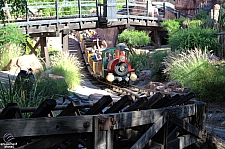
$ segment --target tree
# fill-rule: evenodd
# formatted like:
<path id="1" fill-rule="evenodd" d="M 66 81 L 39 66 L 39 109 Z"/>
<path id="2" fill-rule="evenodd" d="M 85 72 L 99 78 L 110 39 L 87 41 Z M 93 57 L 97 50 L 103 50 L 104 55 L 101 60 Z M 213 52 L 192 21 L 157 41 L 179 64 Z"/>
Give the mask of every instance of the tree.
<path id="1" fill-rule="evenodd" d="M 17 18 L 21 15 L 22 15 L 26 14 L 27 10 L 27 1 L 25 0 L 3 0 L 0 4 L 0 20 L 4 20 L 3 21 L 7 19 L 7 18 L 10 19 L 11 19 L 11 15 L 13 15 L 16 19 Z M 3 7 L 8 7 L 8 4 L 11 4 L 11 14 L 10 13 L 8 10 L 3 10 Z"/>
<path id="2" fill-rule="evenodd" d="M 125 30 L 125 31 L 120 34 L 119 33 L 118 40 L 119 42 L 124 43 L 128 46 L 129 49 L 136 47 L 139 47 L 147 45 L 149 42 L 150 44 L 150 37 L 146 34 L 147 33 L 143 31 L 131 30 Z"/>

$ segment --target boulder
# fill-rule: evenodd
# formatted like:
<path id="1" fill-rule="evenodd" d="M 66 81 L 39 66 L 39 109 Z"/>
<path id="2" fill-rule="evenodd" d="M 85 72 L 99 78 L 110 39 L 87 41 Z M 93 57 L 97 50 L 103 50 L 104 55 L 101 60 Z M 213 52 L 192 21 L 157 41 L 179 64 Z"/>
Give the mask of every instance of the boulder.
<path id="1" fill-rule="evenodd" d="M 152 72 L 149 70 L 144 70 L 140 72 L 139 77 L 139 81 L 144 81 L 152 79 L 151 78 Z"/>
<path id="2" fill-rule="evenodd" d="M 181 88 L 181 85 L 178 81 L 174 80 L 176 81 L 171 81 L 166 84 L 165 87 L 165 88 L 169 88 L 173 89 L 173 90 L 177 88 Z"/>
<path id="3" fill-rule="evenodd" d="M 152 90 L 157 91 L 155 90 L 159 91 L 163 91 L 165 87 L 165 85 L 163 83 L 159 82 L 150 82 L 146 85 L 145 86 L 145 87 L 143 88 Z"/>
<path id="4" fill-rule="evenodd" d="M 28 70 L 30 67 L 32 70 L 32 71 L 34 74 L 42 70 L 43 70 L 43 66 L 42 65 L 38 59 L 35 55 L 25 55 L 11 59 L 7 66 L 7 71 L 15 73 L 19 72 L 21 70 Z"/>

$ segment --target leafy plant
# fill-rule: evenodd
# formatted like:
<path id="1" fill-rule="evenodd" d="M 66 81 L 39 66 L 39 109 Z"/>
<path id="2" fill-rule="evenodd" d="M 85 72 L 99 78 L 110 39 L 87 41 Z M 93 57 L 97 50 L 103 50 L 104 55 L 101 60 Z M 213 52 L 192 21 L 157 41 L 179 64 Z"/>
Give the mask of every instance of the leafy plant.
<path id="1" fill-rule="evenodd" d="M 125 43 L 130 49 L 135 47 L 139 47 L 147 45 L 149 42 L 150 44 L 150 37 L 146 34 L 147 33 L 143 31 L 131 30 L 127 30 L 118 35 L 118 41 L 122 43 Z"/>
<path id="2" fill-rule="evenodd" d="M 151 55 L 151 64 L 150 69 L 152 73 L 152 81 L 161 81 L 163 80 L 164 82 L 165 78 L 165 77 L 162 72 L 164 68 L 164 65 L 162 64 L 164 59 L 168 54 L 168 51 L 166 50 L 158 50 L 152 54 Z"/>
<path id="3" fill-rule="evenodd" d="M 60 52 L 55 55 L 51 57 L 51 66 L 50 68 L 53 74 L 57 75 L 62 76 L 64 77 L 69 89 L 74 89 L 80 84 L 81 80 L 81 75 L 79 69 L 79 64 L 78 59 L 75 55 L 71 55 L 67 52 Z"/>
<path id="4" fill-rule="evenodd" d="M 150 55 L 145 53 L 142 53 L 138 54 L 134 52 L 130 57 L 130 63 L 133 69 L 135 69 L 136 74 L 139 75 L 142 70 L 149 70 L 150 68 Z"/>
<path id="5" fill-rule="evenodd" d="M 162 25 L 165 29 L 166 27 L 166 31 L 167 30 L 169 34 L 173 34 L 172 33 L 177 31 L 180 27 L 181 26 L 179 22 L 180 21 L 174 20 L 169 20 L 171 19 L 167 20 L 163 22 L 162 21 Z M 182 21 L 183 23 L 183 20 Z"/>
<path id="6" fill-rule="evenodd" d="M 26 43 L 26 39 L 27 35 L 22 33 L 19 29 L 18 26 L 9 24 L 8 25 L 4 27 L 5 26 L 0 27 L 0 46 L 1 46 L 5 44 L 14 44 L 20 46 L 21 46 Z"/>
<path id="7" fill-rule="evenodd" d="M 170 34 L 168 41 L 171 46 L 172 50 L 171 48 L 172 51 L 179 50 L 187 49 L 192 49 L 196 48 L 201 49 L 213 50 L 214 53 L 217 53 L 221 46 L 218 41 L 216 33 L 216 31 L 208 28 L 204 28 L 197 27 L 189 29 L 178 30 L 172 34 Z"/>

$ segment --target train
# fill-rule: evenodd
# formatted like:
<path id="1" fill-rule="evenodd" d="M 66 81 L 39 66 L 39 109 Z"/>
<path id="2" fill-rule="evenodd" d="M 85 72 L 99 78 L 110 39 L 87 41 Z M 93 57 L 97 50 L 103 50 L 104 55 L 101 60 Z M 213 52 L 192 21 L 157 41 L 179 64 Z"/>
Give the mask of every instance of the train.
<path id="1" fill-rule="evenodd" d="M 90 68 L 93 75 L 98 78 L 120 86 L 129 86 L 131 80 L 132 81 L 136 81 L 137 77 L 136 73 L 135 75 L 135 70 L 131 67 L 129 56 L 130 58 L 130 51 L 126 46 L 124 43 L 120 43 L 115 47 L 107 48 L 100 51 L 99 50 L 96 45 L 98 45 L 98 41 L 96 40 L 84 40 L 80 43 L 82 43 L 83 51 L 85 55 L 84 58 L 86 58 L 87 64 Z"/>

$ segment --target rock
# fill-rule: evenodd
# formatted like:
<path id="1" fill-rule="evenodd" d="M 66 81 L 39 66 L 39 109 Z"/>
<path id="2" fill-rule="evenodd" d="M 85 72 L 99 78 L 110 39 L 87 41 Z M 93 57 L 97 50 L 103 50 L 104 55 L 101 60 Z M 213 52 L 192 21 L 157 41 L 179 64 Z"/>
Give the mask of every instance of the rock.
<path id="1" fill-rule="evenodd" d="M 168 82 L 165 86 L 165 88 L 171 88 L 172 89 L 181 88 L 181 84 L 177 81 L 176 80 L 174 81 Z"/>
<path id="2" fill-rule="evenodd" d="M 145 89 L 156 90 L 164 90 L 165 87 L 163 83 L 157 82 L 149 82 L 148 84 L 144 86 Z"/>
<path id="3" fill-rule="evenodd" d="M 25 55 L 15 58 L 11 59 L 7 66 L 6 70 L 10 72 L 14 72 L 16 73 L 20 71 L 21 70 L 28 70 L 30 68 L 32 69 L 34 74 L 42 70 L 43 70 L 43 66 L 42 65 L 39 61 L 37 57 L 34 55 Z"/>
<path id="4" fill-rule="evenodd" d="M 140 82 L 141 81 L 150 80 L 151 78 L 152 73 L 151 72 L 150 70 L 144 70 L 140 72 L 139 77 Z"/>

